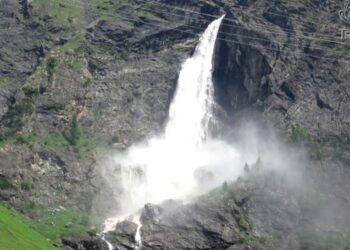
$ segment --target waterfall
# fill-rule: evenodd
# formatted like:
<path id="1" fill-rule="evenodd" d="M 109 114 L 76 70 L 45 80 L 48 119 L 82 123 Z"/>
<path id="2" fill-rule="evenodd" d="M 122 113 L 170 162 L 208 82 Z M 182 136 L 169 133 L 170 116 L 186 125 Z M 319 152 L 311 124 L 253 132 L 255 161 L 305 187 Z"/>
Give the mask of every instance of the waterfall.
<path id="1" fill-rule="evenodd" d="M 210 24 L 201 37 L 192 57 L 186 60 L 182 66 L 175 95 L 170 107 L 168 121 L 166 125 L 164 134 L 150 139 L 143 143 L 131 146 L 126 152 L 115 155 L 108 165 L 109 169 L 107 176 L 108 183 L 121 183 L 123 194 L 119 193 L 117 199 L 121 201 L 122 207 L 118 217 L 106 219 L 104 232 L 112 230 L 117 222 L 137 213 L 147 203 L 159 203 L 168 199 L 184 199 L 207 191 L 221 184 L 229 178 L 236 178 L 241 172 L 231 165 L 235 163 L 243 166 L 235 149 L 224 142 L 210 138 L 209 133 L 209 124 L 213 117 L 213 107 L 214 103 L 212 75 L 214 50 L 219 29 L 224 15 Z M 135 233 L 135 248 L 140 249 L 142 245 L 141 236 L 142 230 L 140 221 L 138 220 L 138 227 Z M 116 184 L 115 189 L 121 187 Z"/>
<path id="2" fill-rule="evenodd" d="M 223 16 L 211 23 L 201 37 L 198 45 L 192 57 L 186 60 L 182 67 L 179 77 L 177 88 L 174 99 L 170 107 L 169 116 L 169 120 L 166 127 L 165 136 L 165 140 L 174 145 L 178 145 L 182 147 L 185 145 L 197 147 L 201 145 L 204 140 L 208 137 L 209 129 L 209 123 L 212 117 L 212 105 L 214 105 L 212 75 L 213 65 L 213 59 L 215 44 L 218 32 Z"/>
<path id="3" fill-rule="evenodd" d="M 164 134 L 149 140 L 145 143 L 132 146 L 126 153 L 114 156 L 114 165 L 119 165 L 122 185 L 125 192 L 122 198 L 124 207 L 122 212 L 126 214 L 130 213 L 131 208 L 135 211 L 148 202 L 157 203 L 167 199 L 173 199 L 182 198 L 187 195 L 192 195 L 196 184 L 194 178 L 195 171 L 202 166 L 212 164 L 209 151 L 214 150 L 203 146 L 208 140 L 210 119 L 212 119 L 212 109 L 214 104 L 212 74 L 213 68 L 213 58 L 216 40 L 221 23 L 224 16 L 211 23 L 202 35 L 192 57 L 186 60 L 183 64 L 179 76 L 177 88 L 172 102 L 170 106 L 169 115 Z"/>

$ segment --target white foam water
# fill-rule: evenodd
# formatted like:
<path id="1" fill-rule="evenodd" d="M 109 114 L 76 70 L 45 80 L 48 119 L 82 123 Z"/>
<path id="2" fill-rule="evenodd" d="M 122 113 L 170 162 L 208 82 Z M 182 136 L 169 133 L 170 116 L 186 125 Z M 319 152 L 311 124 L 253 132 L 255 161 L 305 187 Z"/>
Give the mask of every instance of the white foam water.
<path id="1" fill-rule="evenodd" d="M 231 180 L 238 177 L 247 158 L 242 158 L 233 147 L 222 141 L 210 138 L 209 127 L 213 117 L 213 107 L 214 103 L 212 74 L 214 49 L 220 25 L 224 17 L 221 17 L 210 24 L 201 37 L 193 56 L 184 62 L 180 73 L 176 92 L 169 111 L 169 118 L 163 135 L 151 139 L 141 144 L 135 145 L 130 148 L 124 153 L 116 154 L 108 165 L 112 169 L 106 177 L 110 179 L 109 183 L 121 182 L 123 194 L 117 198 L 122 201 L 120 215 L 114 218 L 109 218 L 105 223 L 105 231 L 111 231 L 117 222 L 138 211 L 147 203 L 159 203 L 168 199 L 183 199 L 203 193 L 227 180 Z M 141 234 L 141 225 L 138 220 L 138 228 L 135 234 L 135 249 L 140 249 L 142 245 Z"/>

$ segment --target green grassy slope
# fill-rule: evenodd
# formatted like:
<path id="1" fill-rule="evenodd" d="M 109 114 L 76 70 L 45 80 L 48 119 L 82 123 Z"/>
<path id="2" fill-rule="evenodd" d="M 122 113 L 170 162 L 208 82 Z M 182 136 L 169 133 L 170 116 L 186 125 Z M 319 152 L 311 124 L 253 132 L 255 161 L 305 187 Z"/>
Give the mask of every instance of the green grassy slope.
<path id="1" fill-rule="evenodd" d="M 19 214 L 15 212 L 10 210 L 4 206 L 0 204 L 0 249 L 13 250 L 47 250 L 56 249 L 46 238 L 36 231 L 29 226 L 27 221 L 24 217 Z"/>

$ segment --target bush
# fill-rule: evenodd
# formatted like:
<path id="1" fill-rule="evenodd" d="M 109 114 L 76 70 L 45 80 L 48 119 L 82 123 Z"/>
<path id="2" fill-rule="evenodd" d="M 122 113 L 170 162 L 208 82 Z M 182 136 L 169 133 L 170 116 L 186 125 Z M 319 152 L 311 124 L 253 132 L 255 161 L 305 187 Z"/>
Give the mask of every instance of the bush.
<path id="1" fill-rule="evenodd" d="M 48 59 L 46 67 L 47 72 L 48 76 L 48 80 L 51 81 L 54 73 L 55 73 L 56 70 L 59 64 L 58 60 L 55 58 L 52 57 Z"/>
<path id="2" fill-rule="evenodd" d="M 12 188 L 13 187 L 11 183 L 9 181 L 5 176 L 0 175 L 0 188 L 1 190 L 8 189 Z"/>
<path id="3" fill-rule="evenodd" d="M 96 146 L 90 139 L 86 137 L 84 133 L 82 128 L 79 125 L 76 114 L 72 120 L 71 127 L 69 133 L 64 133 L 64 135 L 67 141 L 76 149 L 81 153 L 85 151 L 86 152 L 93 150 Z"/>
<path id="4" fill-rule="evenodd" d="M 82 138 L 83 136 L 83 132 L 81 128 L 80 128 L 77 120 L 77 116 L 74 116 L 72 121 L 70 133 L 70 142 L 73 146 L 77 146 Z"/>
<path id="5" fill-rule="evenodd" d="M 34 188 L 34 185 L 32 180 L 30 179 L 25 179 L 27 180 L 23 180 L 21 184 L 21 189 L 29 191 L 30 190 Z"/>
<path id="6" fill-rule="evenodd" d="M 302 127 L 298 124 L 294 124 L 293 126 L 292 124 L 292 136 L 294 141 L 299 142 L 305 143 L 308 144 L 312 144 L 313 142 L 313 140 L 311 136 L 306 129 Z"/>

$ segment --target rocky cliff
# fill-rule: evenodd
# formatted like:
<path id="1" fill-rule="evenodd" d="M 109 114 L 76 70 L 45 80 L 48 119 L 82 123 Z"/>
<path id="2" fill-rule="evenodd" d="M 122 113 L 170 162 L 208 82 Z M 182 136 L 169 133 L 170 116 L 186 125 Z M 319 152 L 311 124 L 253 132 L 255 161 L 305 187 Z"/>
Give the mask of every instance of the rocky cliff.
<path id="1" fill-rule="evenodd" d="M 344 208 L 350 208 L 349 186 L 350 172 L 350 85 L 348 44 L 339 38 L 340 30 L 350 26 L 339 19 L 338 12 L 342 5 L 341 1 L 310 1 L 198 0 L 185 1 L 97 0 L 51 1 L 33 0 L 1 0 L 0 8 L 0 199 L 31 215 L 35 214 L 27 204 L 47 207 L 60 205 L 88 212 L 92 209 L 93 197 L 105 192 L 97 161 L 101 152 L 116 149 L 121 150 L 135 142 L 162 130 L 181 64 L 192 52 L 197 43 L 199 35 L 215 17 L 226 14 L 216 46 L 214 79 L 218 115 L 222 123 L 217 135 L 235 138 L 234 126 L 248 116 L 275 127 L 281 137 L 293 144 L 302 145 L 308 150 L 310 164 L 307 169 L 310 178 L 324 203 L 341 204 L 341 210 L 334 208 L 332 214 L 345 223 L 329 228 L 319 225 L 320 235 L 312 234 L 304 246 L 309 247 L 323 237 L 331 237 L 335 243 L 329 247 L 345 248 L 350 223 Z M 304 209 L 305 204 L 291 194 L 294 189 L 284 191 L 279 180 L 271 181 L 263 173 L 246 180 L 253 188 L 239 187 L 237 193 L 245 192 L 242 199 L 233 194 L 214 201 L 204 196 L 198 203 L 179 207 L 175 215 L 156 205 L 147 206 L 143 216 L 145 246 L 155 249 L 238 249 L 245 246 L 249 249 L 301 247 L 304 241 L 300 238 L 306 225 L 314 225 L 313 213 Z M 126 238 L 116 237 L 115 242 L 121 242 L 127 248 L 134 244 L 125 230 L 135 227 L 131 224 L 121 229 Z M 224 190 L 236 190 L 230 185 Z M 150 211 L 157 215 L 147 216 Z M 161 219 L 156 221 L 159 212 Z"/>

